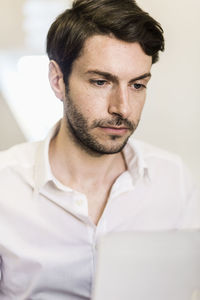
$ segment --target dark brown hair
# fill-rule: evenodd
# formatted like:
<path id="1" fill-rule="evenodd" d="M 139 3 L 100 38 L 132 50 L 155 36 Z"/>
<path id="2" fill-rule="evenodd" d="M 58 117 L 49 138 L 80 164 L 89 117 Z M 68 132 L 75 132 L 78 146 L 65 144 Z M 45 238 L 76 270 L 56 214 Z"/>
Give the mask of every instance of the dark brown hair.
<path id="1" fill-rule="evenodd" d="M 47 53 L 50 59 L 55 60 L 60 67 L 63 74 L 66 85 L 72 68 L 73 61 L 79 56 L 82 49 L 87 38 L 97 34 L 104 35 L 111 35 L 121 40 L 128 42 L 138 42 L 146 54 L 152 57 L 152 63 L 155 63 L 158 59 L 158 52 L 164 50 L 164 44 L 163 31 L 159 23 L 155 20 L 147 13 L 145 12 L 136 4 L 135 0 L 75 0 L 71 9 L 64 11 L 55 21 L 50 28 L 47 37 Z"/>

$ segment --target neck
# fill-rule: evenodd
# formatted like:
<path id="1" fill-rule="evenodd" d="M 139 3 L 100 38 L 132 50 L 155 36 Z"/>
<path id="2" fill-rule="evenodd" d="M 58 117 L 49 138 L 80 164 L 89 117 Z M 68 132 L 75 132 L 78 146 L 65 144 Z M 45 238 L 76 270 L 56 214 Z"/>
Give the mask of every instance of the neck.
<path id="1" fill-rule="evenodd" d="M 49 152 L 51 168 L 54 175 L 57 179 L 65 185 L 80 191 L 82 191 L 83 187 L 86 188 L 94 184 L 104 185 L 106 183 L 112 185 L 115 180 L 121 173 L 125 171 L 126 167 L 124 159 L 122 153 L 120 153 L 109 155 L 94 155 L 85 149 L 75 143 L 69 133 L 63 121 L 62 120 L 59 132 L 52 140 L 50 144 L 50 148 Z"/>

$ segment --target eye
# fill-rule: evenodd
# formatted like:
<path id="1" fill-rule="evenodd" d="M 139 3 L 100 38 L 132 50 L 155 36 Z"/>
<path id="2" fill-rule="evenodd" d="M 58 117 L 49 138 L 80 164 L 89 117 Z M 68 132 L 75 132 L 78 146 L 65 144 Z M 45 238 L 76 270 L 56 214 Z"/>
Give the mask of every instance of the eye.
<path id="1" fill-rule="evenodd" d="M 146 88 L 146 86 L 142 84 L 136 83 L 134 83 L 133 86 L 136 90 L 142 90 Z"/>
<path id="2" fill-rule="evenodd" d="M 97 86 L 102 86 L 106 84 L 106 80 L 90 80 L 91 83 L 96 85 Z"/>
<path id="3" fill-rule="evenodd" d="M 98 80 L 97 79 L 96 84 L 100 86 L 104 85 L 106 81 L 104 80 Z"/>

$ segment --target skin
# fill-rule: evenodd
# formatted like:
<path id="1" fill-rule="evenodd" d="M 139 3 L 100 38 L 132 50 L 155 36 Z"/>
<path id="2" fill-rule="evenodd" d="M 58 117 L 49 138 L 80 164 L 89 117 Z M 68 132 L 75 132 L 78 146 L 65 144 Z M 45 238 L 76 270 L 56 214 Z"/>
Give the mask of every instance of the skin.
<path id="1" fill-rule="evenodd" d="M 123 156 L 122 150 L 130 136 L 138 125 L 146 98 L 146 88 L 150 77 L 150 71 L 152 63 L 152 58 L 146 55 L 138 43 L 128 43 L 109 36 L 97 35 L 87 39 L 80 55 L 74 62 L 69 79 L 69 88 L 67 92 L 59 66 L 54 61 L 50 62 L 49 78 L 51 86 L 56 96 L 63 101 L 64 113 L 59 132 L 55 138 L 51 141 L 49 154 L 52 171 L 57 178 L 64 184 L 86 195 L 88 200 L 89 214 L 93 222 L 97 224 L 106 204 L 110 190 L 114 182 L 126 169 L 126 165 Z"/>

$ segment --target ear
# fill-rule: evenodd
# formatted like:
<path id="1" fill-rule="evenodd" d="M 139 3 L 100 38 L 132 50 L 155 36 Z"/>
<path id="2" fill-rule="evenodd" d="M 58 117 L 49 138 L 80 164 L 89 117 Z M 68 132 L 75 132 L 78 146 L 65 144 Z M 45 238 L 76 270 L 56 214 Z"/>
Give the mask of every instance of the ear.
<path id="1" fill-rule="evenodd" d="M 51 87 L 55 94 L 57 98 L 61 100 L 62 102 L 65 98 L 65 85 L 63 77 L 63 74 L 58 64 L 53 60 L 51 60 L 49 64 L 49 80 Z"/>

